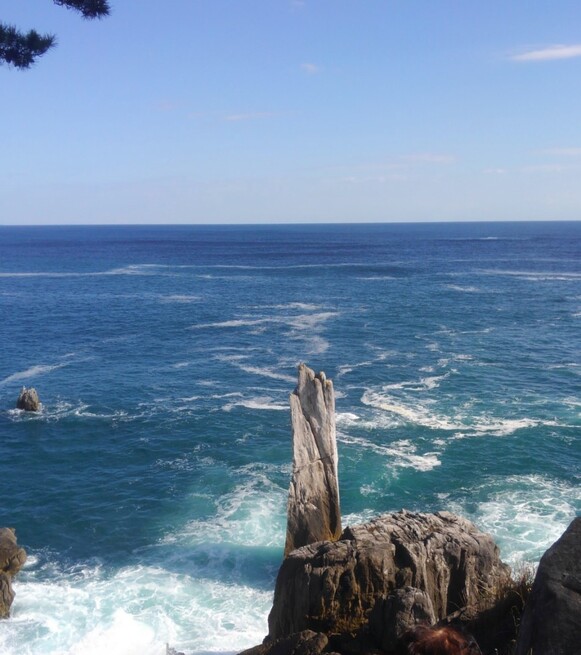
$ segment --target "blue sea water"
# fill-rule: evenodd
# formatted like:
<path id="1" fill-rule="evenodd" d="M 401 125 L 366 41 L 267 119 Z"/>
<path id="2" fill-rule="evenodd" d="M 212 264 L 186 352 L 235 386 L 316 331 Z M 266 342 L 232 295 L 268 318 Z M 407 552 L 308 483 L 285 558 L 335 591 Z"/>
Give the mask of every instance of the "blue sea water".
<path id="1" fill-rule="evenodd" d="M 16 583 L 12 618 L 0 624 L 0 652 L 6 655 L 164 655 L 166 642 L 188 653 L 232 653 L 262 641 L 284 543 L 286 494 L 292 465 L 288 400 L 301 360 L 333 379 L 336 391 L 341 503 L 345 525 L 400 508 L 458 511 L 495 536 L 508 563 L 535 562 L 581 509 L 581 223 L 533 223 L 246 226 L 0 227 L 0 525 L 13 526 L 30 556 Z M 37 387 L 44 407 L 40 414 L 26 414 L 13 409 L 21 385 Z"/>

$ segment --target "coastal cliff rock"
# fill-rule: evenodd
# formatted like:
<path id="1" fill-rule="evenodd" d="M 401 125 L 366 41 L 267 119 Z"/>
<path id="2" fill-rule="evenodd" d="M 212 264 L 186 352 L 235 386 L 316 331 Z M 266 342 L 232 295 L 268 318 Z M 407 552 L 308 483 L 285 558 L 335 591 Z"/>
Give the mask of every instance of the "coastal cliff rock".
<path id="1" fill-rule="evenodd" d="M 35 388 L 27 388 L 23 386 L 17 399 L 16 408 L 21 410 L 37 412 L 41 410 L 42 406 Z"/>
<path id="2" fill-rule="evenodd" d="M 273 607 L 269 616 L 269 638 L 276 639 L 307 629 L 328 634 L 352 633 L 366 629 L 377 646 L 389 647 L 400 635 L 395 626 L 408 626 L 410 617 L 419 616 L 440 620 L 459 611 L 467 621 L 492 604 L 493 590 L 509 576 L 509 568 L 500 561 L 498 548 L 490 536 L 481 532 L 470 521 L 446 512 L 432 514 L 402 512 L 387 514 L 362 525 L 346 528 L 337 542 L 326 541 L 305 546 L 294 551 L 284 560 L 277 578 Z M 386 618 L 392 627 L 385 627 Z"/>
<path id="3" fill-rule="evenodd" d="M 580 652 L 581 648 L 581 517 L 576 517 L 563 535 L 546 552 L 541 559 L 529 598 L 526 604 L 517 643 L 516 655 L 540 654 L 567 655 Z"/>
<path id="4" fill-rule="evenodd" d="M 302 363 L 298 370 L 298 385 L 290 397 L 293 443 L 293 470 L 288 499 L 285 556 L 298 547 L 324 540 L 335 540 L 341 535 L 341 523 L 337 466 L 338 461 L 336 439 L 334 390 L 331 380 L 327 380 L 323 372 L 317 374 Z"/>
<path id="5" fill-rule="evenodd" d="M 9 616 L 11 606 L 15 595 L 11 583 L 12 578 L 20 569 L 26 560 L 26 552 L 18 546 L 14 530 L 10 528 L 0 528 L 0 618 L 5 618 Z"/>

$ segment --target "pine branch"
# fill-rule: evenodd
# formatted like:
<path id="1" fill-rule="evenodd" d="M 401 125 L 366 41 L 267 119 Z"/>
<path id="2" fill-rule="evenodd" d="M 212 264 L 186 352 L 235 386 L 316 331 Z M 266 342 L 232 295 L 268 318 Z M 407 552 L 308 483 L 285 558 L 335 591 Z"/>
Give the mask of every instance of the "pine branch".
<path id="1" fill-rule="evenodd" d="M 57 43 L 54 36 L 48 34 L 42 35 L 34 30 L 24 33 L 17 30 L 16 27 L 0 23 L 0 63 L 4 62 L 11 64 L 20 69 L 27 69 L 35 62 L 36 58 L 44 54 Z"/>
<path id="2" fill-rule="evenodd" d="M 84 18 L 92 19 L 106 17 L 110 12 L 110 8 L 108 0 L 52 0 L 56 5 L 63 6 L 80 12 Z"/>
<path id="3" fill-rule="evenodd" d="M 34 63 L 37 58 L 44 54 L 57 43 L 55 36 L 48 34 L 42 35 L 32 29 L 27 33 L 20 32 L 16 27 L 0 23 L 0 64 L 7 63 L 21 69 L 27 69 Z M 84 18 L 90 19 L 101 18 L 110 14 L 109 0 L 52 0 L 56 5 L 75 10 L 81 13 Z"/>

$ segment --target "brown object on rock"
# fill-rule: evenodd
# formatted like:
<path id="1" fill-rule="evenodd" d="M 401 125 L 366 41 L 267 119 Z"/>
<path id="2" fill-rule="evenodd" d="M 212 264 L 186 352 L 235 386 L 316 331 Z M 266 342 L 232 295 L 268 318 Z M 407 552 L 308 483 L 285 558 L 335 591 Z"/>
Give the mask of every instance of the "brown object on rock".
<path id="1" fill-rule="evenodd" d="M 517 642 L 516 655 L 527 655 L 531 652 L 535 654 L 568 655 L 581 651 L 581 517 L 576 517 L 561 537 L 546 552 L 541 559 L 529 598 L 526 603 Z"/>
<path id="2" fill-rule="evenodd" d="M 16 408 L 25 411 L 32 411 L 36 412 L 41 410 L 42 406 L 35 388 L 27 388 L 23 386 L 17 399 Z"/>
<path id="3" fill-rule="evenodd" d="M 470 636 L 448 626 L 440 627 L 417 626 L 404 635 L 402 642 L 403 649 L 399 651 L 402 655 L 481 655 L 481 651 L 475 640 Z"/>
<path id="4" fill-rule="evenodd" d="M 383 603 L 396 589 L 410 586 L 427 593 L 437 621 L 461 609 L 465 619 L 489 607 L 493 601 L 493 589 L 509 576 L 509 568 L 500 561 L 498 548 L 490 536 L 479 531 L 471 522 L 447 512 L 430 514 L 402 512 L 384 515 L 366 524 L 346 528 L 338 541 L 312 544 L 293 551 L 283 562 L 277 578 L 273 607 L 269 616 L 269 636 L 275 639 L 307 629 L 328 633 L 355 632 L 367 625 L 368 617 L 378 602 Z"/>
<path id="5" fill-rule="evenodd" d="M 10 528 L 0 528 L 0 618 L 5 618 L 9 616 L 10 610 L 14 597 L 14 593 L 11 583 L 12 578 L 20 569 L 26 560 L 26 552 L 17 545 L 15 531 Z"/>
<path id="6" fill-rule="evenodd" d="M 298 547 L 324 540 L 336 540 L 341 535 L 341 523 L 337 466 L 338 462 L 335 421 L 335 405 L 332 381 L 327 380 L 323 372 L 317 374 L 302 363 L 298 369 L 298 385 L 290 397 L 293 440 L 293 471 L 290 485 L 287 512 L 287 528 L 285 556 Z"/>

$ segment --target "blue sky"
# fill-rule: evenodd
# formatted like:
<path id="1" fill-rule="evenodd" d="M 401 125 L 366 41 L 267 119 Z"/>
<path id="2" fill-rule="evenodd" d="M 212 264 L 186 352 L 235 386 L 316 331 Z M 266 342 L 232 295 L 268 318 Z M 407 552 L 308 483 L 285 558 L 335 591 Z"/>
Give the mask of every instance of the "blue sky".
<path id="1" fill-rule="evenodd" d="M 478 2 L 411 0 L 111 0 L 113 15 L 101 21 L 87 21 L 47 0 L 4 0 L 0 13 L 3 22 L 57 34 L 59 45 L 27 72 L 0 65 L 1 106 L 0 224 L 109 223 L 231 223 L 520 220 L 581 220 L 581 2 L 573 1 L 482 0 Z"/>

